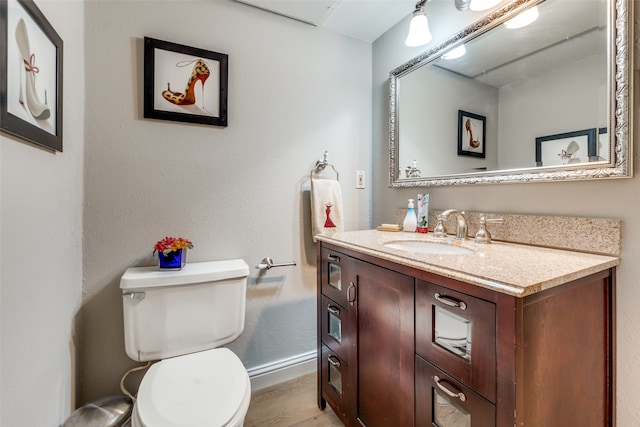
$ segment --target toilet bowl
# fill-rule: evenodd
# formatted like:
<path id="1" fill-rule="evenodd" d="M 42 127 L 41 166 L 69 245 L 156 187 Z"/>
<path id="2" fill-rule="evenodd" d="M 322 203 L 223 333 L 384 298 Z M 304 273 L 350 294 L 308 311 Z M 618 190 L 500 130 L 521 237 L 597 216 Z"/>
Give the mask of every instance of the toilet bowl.
<path id="1" fill-rule="evenodd" d="M 221 426 L 238 427 L 242 426 L 249 406 L 251 391 L 249 377 L 245 368 L 236 355 L 226 348 L 220 348 L 163 360 L 153 365 L 142 379 L 132 416 L 132 427 L 200 427 Z"/>
<path id="2" fill-rule="evenodd" d="M 246 283 L 249 270 L 244 260 L 227 260 L 187 264 L 181 271 L 161 272 L 155 267 L 141 267 L 129 268 L 122 277 L 120 286 L 122 290 L 126 353 L 133 359 L 141 362 L 159 360 L 151 366 L 142 379 L 132 413 L 131 422 L 132 427 L 242 427 L 250 402 L 251 390 L 249 376 L 242 362 L 232 351 L 221 346 L 236 339 L 243 330 L 246 302 Z"/>

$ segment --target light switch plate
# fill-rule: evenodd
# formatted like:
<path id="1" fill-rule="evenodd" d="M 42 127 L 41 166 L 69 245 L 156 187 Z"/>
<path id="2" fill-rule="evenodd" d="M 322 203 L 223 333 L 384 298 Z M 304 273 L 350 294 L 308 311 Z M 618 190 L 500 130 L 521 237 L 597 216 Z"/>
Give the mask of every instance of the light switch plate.
<path id="1" fill-rule="evenodd" d="M 360 170 L 359 170 L 357 171 L 356 172 L 356 189 L 364 189 L 365 187 L 365 172 Z"/>

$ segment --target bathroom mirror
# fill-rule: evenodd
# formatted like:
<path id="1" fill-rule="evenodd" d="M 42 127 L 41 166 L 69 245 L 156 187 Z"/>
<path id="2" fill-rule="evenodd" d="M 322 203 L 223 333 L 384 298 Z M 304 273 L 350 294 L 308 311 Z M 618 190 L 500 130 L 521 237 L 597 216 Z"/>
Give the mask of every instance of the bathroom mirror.
<path id="1" fill-rule="evenodd" d="M 515 0 L 392 71 L 389 82 L 390 187 L 399 187 L 613 178 L 632 177 L 631 107 L 630 102 L 632 33 L 631 0 Z M 513 18 L 523 16 L 524 12 L 537 14 L 537 19 L 529 25 L 519 28 L 507 28 Z M 454 58 L 462 45 L 467 52 L 462 56 Z"/>

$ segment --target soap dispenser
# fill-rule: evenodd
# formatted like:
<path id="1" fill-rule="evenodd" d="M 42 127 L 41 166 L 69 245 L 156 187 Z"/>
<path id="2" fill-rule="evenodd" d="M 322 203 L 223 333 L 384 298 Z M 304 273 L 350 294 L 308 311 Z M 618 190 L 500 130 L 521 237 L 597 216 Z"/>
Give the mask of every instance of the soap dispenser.
<path id="1" fill-rule="evenodd" d="M 408 205 L 407 212 L 405 218 L 403 222 L 403 231 L 410 232 L 415 232 L 417 228 L 417 219 L 414 207 L 414 199 L 408 199 Z"/>

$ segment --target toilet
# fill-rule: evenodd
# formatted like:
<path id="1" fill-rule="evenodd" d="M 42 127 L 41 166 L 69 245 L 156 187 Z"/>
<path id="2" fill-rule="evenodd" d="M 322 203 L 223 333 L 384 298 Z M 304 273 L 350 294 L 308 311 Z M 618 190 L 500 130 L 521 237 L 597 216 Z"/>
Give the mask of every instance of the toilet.
<path id="1" fill-rule="evenodd" d="M 132 427 L 165 427 L 182 426 L 201 427 L 242 426 L 249 406 L 251 389 L 248 373 L 239 358 L 228 349 L 219 347 L 236 339 L 243 332 L 246 301 L 246 286 L 249 267 L 242 259 L 185 264 L 181 271 L 161 271 L 156 267 L 137 267 L 127 269 L 120 281 L 123 301 L 125 348 L 129 357 L 140 362 L 160 360 L 149 368 L 141 382 L 132 413 L 131 422 Z"/>

